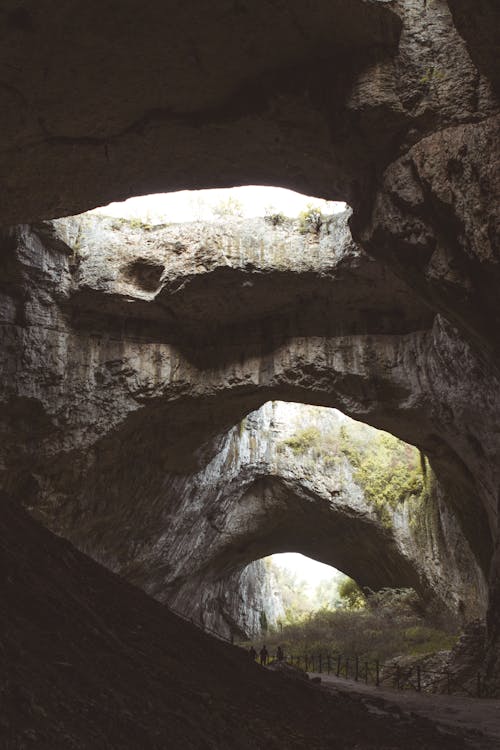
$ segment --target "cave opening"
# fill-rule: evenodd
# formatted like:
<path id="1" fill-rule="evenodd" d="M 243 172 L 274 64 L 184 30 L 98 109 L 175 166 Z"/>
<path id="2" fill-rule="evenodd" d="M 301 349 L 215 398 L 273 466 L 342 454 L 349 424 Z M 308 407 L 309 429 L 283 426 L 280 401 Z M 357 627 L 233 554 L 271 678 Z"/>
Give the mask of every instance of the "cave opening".
<path id="1" fill-rule="evenodd" d="M 385 721 L 296 686 L 279 702 L 269 696 L 272 679 L 161 606 L 172 601 L 202 624 L 232 610 L 225 593 L 240 597 L 249 564 L 258 578 L 261 555 L 292 549 L 327 559 L 333 543 L 322 507 L 337 517 L 336 563 L 366 586 L 410 581 L 421 598 L 440 596 L 464 621 L 488 608 L 487 627 L 479 626 L 466 669 L 486 680 L 491 695 L 500 694 L 499 397 L 498 127 L 497 0 L 439 2 L 339 0 L 329 2 L 197 3 L 88 3 L 30 4 L 9 0 L 1 13 L 3 143 L 0 248 L 0 457 L 2 597 L 0 743 L 127 747 L 168 746 L 260 747 L 263 735 L 278 747 L 328 747 L 331 737 L 348 746 L 361 716 L 359 746 L 460 748 L 466 741 L 419 725 Z M 314 433 L 286 436 L 271 468 L 258 426 L 279 400 L 332 408 L 420 448 L 432 501 L 406 500 L 391 513 L 362 497 L 356 507 L 315 475 L 326 461 L 313 457 Z M 80 215 L 111 200 L 189 187 L 261 182 L 298 188 L 307 194 L 346 200 L 351 209 L 325 221 L 315 212 L 290 224 L 275 210 L 242 240 L 238 230 L 213 226 L 191 239 L 185 225 L 156 226 L 155 220 Z M 220 211 L 239 212 L 234 201 Z M 419 504 L 417 516 L 404 510 Z"/>
<path id="2" fill-rule="evenodd" d="M 40 422 L 38 470 L 27 475 L 15 465 L 8 473 L 8 487 L 38 518 L 129 580 L 203 624 L 227 632 L 247 626 L 222 604 L 225 586 L 243 592 L 256 568 L 242 569 L 274 551 L 295 550 L 338 567 L 365 588 L 412 587 L 422 599 L 439 599 L 467 619 L 485 610 L 484 576 L 470 551 L 476 525 L 466 529 L 447 509 L 448 502 L 426 459 L 391 435 L 421 446 L 435 464 L 444 447 L 429 428 L 426 412 L 415 411 L 414 367 L 410 357 L 401 356 L 401 347 L 413 347 L 435 323 L 435 314 L 382 264 L 373 262 L 352 239 L 345 204 L 310 203 L 312 199 L 278 189 L 247 186 L 239 191 L 153 196 L 32 227 L 18 240 L 39 253 L 46 286 L 56 301 L 52 325 L 68 328 L 68 359 L 60 363 L 71 398 L 83 387 L 89 412 L 80 411 L 74 435 L 86 434 L 89 445 L 78 443 L 76 471 L 53 439 L 52 420 Z M 31 409 L 29 401 L 12 400 L 12 422 Z M 300 206 L 299 218 L 287 218 L 277 199 Z M 247 191 L 249 211 L 267 215 L 245 218 L 242 197 Z M 381 442 L 371 436 L 369 424 L 387 431 Z M 446 552 L 448 537 L 461 540 Z M 53 277 L 47 258 L 57 259 Z M 352 423 L 332 405 L 360 421 Z M 204 221 L 190 222 L 197 209 Z M 37 309 L 45 308 L 45 288 Z M 197 535 L 186 538 L 185 525 Z"/>

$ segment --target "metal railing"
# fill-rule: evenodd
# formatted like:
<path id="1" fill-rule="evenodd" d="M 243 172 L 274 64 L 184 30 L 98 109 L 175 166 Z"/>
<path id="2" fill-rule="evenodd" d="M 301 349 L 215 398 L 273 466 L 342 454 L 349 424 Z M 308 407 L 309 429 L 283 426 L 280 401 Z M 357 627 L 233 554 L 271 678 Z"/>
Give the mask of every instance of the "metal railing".
<path id="1" fill-rule="evenodd" d="M 460 694 L 477 698 L 485 697 L 484 678 L 480 671 L 467 680 L 450 669 L 438 670 L 428 669 L 419 664 L 404 667 L 399 665 L 381 663 L 377 660 L 371 662 L 363 659 L 356 655 L 334 654 L 320 654 L 286 655 L 284 661 L 307 672 L 333 674 L 340 678 L 349 679 L 367 684 L 372 684 L 376 686 L 387 685 L 398 690 L 413 690 L 417 692 L 426 692 L 433 688 L 439 688 L 439 692 L 454 695 Z"/>
<path id="2" fill-rule="evenodd" d="M 357 655 L 311 653 L 300 655 L 285 655 L 283 661 L 307 672 L 334 674 L 339 678 L 351 679 L 357 682 L 361 681 L 367 684 L 372 684 L 377 687 L 388 684 L 398 690 L 413 690 L 417 692 L 427 692 L 430 688 L 439 687 L 439 692 L 451 695 L 465 694 L 466 696 L 478 698 L 485 697 L 484 677 L 479 671 L 465 683 L 464 679 L 449 669 L 441 670 L 433 670 L 427 669 L 418 664 L 405 667 L 398 665 L 380 663 L 379 660 L 371 661 L 363 660 Z M 166 608 L 180 618 L 208 634 L 233 645 L 235 638 L 225 636 L 206 625 L 187 616 L 173 607 L 165 604 Z M 278 660 L 270 657 L 266 664 L 270 664 Z"/>

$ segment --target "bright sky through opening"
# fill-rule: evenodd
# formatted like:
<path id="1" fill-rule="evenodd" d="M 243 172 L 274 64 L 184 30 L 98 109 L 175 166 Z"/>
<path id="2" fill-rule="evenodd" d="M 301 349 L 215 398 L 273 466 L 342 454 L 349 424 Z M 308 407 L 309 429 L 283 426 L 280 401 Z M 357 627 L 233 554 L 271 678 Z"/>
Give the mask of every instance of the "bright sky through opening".
<path id="1" fill-rule="evenodd" d="M 273 563 L 290 571 L 300 577 L 300 579 L 305 580 L 309 589 L 314 589 L 321 581 L 334 579 L 339 581 L 345 578 L 344 574 L 330 566 L 314 560 L 298 553 L 279 553 L 271 556 Z"/>
<path id="2" fill-rule="evenodd" d="M 215 189 L 177 192 L 134 197 L 120 203 L 112 203 L 107 206 L 95 209 L 97 213 L 116 217 L 141 219 L 157 223 L 177 223 L 195 221 L 214 221 L 213 209 L 230 197 L 241 203 L 242 215 L 246 218 L 264 216 L 269 213 L 281 213 L 291 218 L 295 217 L 310 205 L 318 206 L 324 214 L 340 213 L 346 209 L 346 203 L 329 201 L 303 195 L 284 188 L 257 186 L 244 186 L 225 189 Z"/>

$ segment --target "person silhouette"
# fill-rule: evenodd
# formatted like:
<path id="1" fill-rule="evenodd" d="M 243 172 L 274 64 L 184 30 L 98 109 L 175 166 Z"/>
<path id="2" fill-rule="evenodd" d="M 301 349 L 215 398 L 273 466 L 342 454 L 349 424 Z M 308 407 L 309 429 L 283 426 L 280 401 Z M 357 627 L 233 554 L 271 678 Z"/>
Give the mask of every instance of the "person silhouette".
<path id="1" fill-rule="evenodd" d="M 265 665 L 267 664 L 268 656 L 268 651 L 265 645 L 264 643 L 260 651 L 260 661 L 261 665 Z"/>

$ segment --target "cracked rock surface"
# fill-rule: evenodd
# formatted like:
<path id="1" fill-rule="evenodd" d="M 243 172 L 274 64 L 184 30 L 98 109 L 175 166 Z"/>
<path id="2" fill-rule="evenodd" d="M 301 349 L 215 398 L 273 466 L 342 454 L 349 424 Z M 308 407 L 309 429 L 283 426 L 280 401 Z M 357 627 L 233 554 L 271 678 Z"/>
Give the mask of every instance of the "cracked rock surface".
<path id="1" fill-rule="evenodd" d="M 495 475 L 481 448 L 486 439 L 495 451 L 496 378 L 451 327 L 383 266 L 369 258 L 351 239 L 345 214 L 328 220 L 318 233 L 302 232 L 297 221 L 276 228 L 263 220 L 238 221 L 228 226 L 217 224 L 144 228 L 90 215 L 19 228 L 4 233 L 3 358 L 2 486 L 58 532 L 161 599 L 216 627 L 254 629 L 262 605 L 245 565 L 273 551 L 294 547 L 348 571 L 367 586 L 412 585 L 425 597 L 445 599 L 444 590 L 454 580 L 451 609 L 484 607 L 484 578 L 490 565 Z M 408 516 L 394 517 L 395 533 L 388 533 L 363 503 L 352 484 L 347 489 L 323 467 L 316 477 L 304 478 L 303 467 L 277 453 L 280 440 L 268 407 L 255 414 L 242 431 L 231 427 L 266 401 L 278 398 L 338 407 L 351 416 L 390 431 L 426 451 L 440 482 L 442 496 L 422 549 L 412 541 Z"/>

